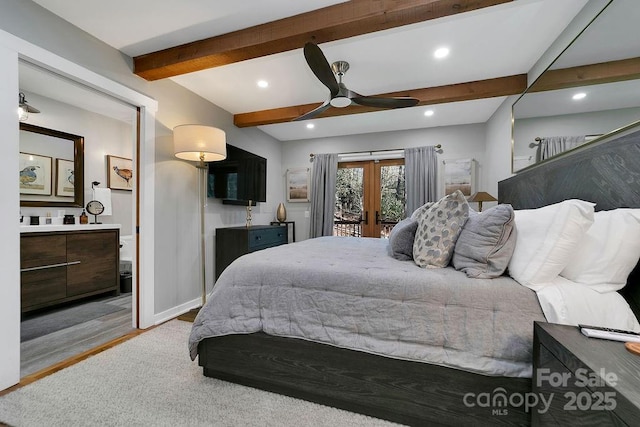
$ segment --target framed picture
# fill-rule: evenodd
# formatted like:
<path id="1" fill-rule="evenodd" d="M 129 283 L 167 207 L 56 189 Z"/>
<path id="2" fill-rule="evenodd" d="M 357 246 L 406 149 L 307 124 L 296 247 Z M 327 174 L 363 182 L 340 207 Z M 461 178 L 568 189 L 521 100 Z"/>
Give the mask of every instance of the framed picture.
<path id="1" fill-rule="evenodd" d="M 288 169 L 286 173 L 286 180 L 287 202 L 309 202 L 310 174 L 310 168 L 300 168 L 298 169 Z"/>
<path id="2" fill-rule="evenodd" d="M 461 190 L 465 196 L 471 196 L 475 191 L 475 159 L 457 159 L 453 160 L 443 160 L 444 166 L 443 178 L 444 186 L 444 195 L 448 195 L 453 193 L 457 190 Z"/>
<path id="3" fill-rule="evenodd" d="M 107 186 L 112 189 L 119 190 L 126 190 L 131 191 L 134 185 L 135 177 L 131 159 L 124 158 L 110 155 L 107 155 Z"/>
<path id="4" fill-rule="evenodd" d="M 51 195 L 52 191 L 52 158 L 50 157 L 21 152 L 19 158 L 20 194 L 45 195 Z"/>
<path id="5" fill-rule="evenodd" d="M 56 196 L 69 197 L 75 197 L 75 189 L 74 185 L 75 179 L 74 162 L 70 160 L 60 159 L 56 159 L 56 188 L 55 192 Z"/>

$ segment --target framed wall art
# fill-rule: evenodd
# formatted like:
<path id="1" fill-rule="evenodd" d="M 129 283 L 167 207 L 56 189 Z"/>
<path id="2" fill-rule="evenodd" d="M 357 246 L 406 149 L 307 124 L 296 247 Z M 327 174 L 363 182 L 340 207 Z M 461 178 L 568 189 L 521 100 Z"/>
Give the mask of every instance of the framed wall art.
<path id="1" fill-rule="evenodd" d="M 452 160 L 443 160 L 443 170 L 444 195 L 448 195 L 453 193 L 457 190 L 461 190 L 465 196 L 471 196 L 475 191 L 475 159 L 454 159 Z"/>
<path id="2" fill-rule="evenodd" d="M 75 189 L 74 185 L 75 181 L 74 162 L 70 160 L 60 159 L 56 159 L 56 188 L 55 192 L 56 196 L 69 197 L 74 197 L 75 193 Z"/>
<path id="3" fill-rule="evenodd" d="M 310 168 L 299 168 L 297 169 L 288 169 L 286 173 L 286 182 L 287 202 L 310 202 L 310 195 L 309 191 L 310 187 Z"/>
<path id="4" fill-rule="evenodd" d="M 110 189 L 119 190 L 126 190 L 131 191 L 134 185 L 135 176 L 131 159 L 124 158 L 110 155 L 107 155 L 107 185 Z"/>
<path id="5" fill-rule="evenodd" d="M 51 195 L 52 191 L 52 159 L 51 157 L 21 152 L 19 156 L 19 182 L 21 194 L 44 195 Z"/>

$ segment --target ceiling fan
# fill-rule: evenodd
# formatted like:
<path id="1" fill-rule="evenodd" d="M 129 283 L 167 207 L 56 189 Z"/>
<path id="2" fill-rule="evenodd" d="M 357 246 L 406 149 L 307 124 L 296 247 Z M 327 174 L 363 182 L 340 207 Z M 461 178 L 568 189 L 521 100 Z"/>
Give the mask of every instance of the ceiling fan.
<path id="1" fill-rule="evenodd" d="M 350 67 L 347 61 L 337 61 L 330 65 L 320 48 L 314 43 L 309 42 L 305 44 L 303 51 L 306 61 L 313 73 L 330 91 L 330 98 L 318 107 L 307 113 L 292 120 L 297 121 L 309 119 L 316 116 L 330 107 L 342 108 L 354 104 L 370 107 L 390 109 L 410 107 L 417 105 L 419 101 L 418 99 L 409 97 L 397 97 L 389 98 L 364 96 L 348 89 L 342 82 L 342 78 Z"/>

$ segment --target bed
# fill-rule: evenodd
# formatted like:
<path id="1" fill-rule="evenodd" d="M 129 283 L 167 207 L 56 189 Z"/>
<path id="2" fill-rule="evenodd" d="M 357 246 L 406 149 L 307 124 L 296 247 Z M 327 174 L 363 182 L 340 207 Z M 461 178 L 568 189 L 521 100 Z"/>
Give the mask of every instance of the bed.
<path id="1" fill-rule="evenodd" d="M 459 424 L 528 425 L 530 417 L 523 406 L 512 406 L 496 412 L 481 400 L 497 390 L 509 396 L 531 392 L 530 366 L 533 320 L 545 320 L 535 293 L 506 276 L 495 279 L 471 279 L 449 267 L 429 271 L 429 293 L 411 261 L 394 260 L 385 253 L 380 239 L 350 239 L 349 246 L 334 243 L 338 238 L 322 238 L 265 250 L 239 258 L 221 275 L 206 306 L 196 319 L 190 340 L 191 357 L 197 356 L 205 375 L 410 425 Z M 640 134 L 634 133 L 537 167 L 500 183 L 499 200 L 518 209 L 532 209 L 572 198 L 594 201 L 598 209 L 640 206 Z M 640 297 L 636 267 L 622 293 L 637 316 Z M 307 262 L 298 255 L 312 250 L 315 270 L 309 277 Z M 387 310 L 397 311 L 406 322 L 388 322 Z M 382 288 L 390 289 L 392 297 L 380 294 Z"/>

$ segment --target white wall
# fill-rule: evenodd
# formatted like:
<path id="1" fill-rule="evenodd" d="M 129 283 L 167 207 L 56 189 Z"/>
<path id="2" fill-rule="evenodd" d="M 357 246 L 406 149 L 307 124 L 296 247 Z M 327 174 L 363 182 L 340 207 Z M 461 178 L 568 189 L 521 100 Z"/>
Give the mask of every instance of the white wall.
<path id="1" fill-rule="evenodd" d="M 20 317 L 19 292 L 19 286 L 10 286 L 19 282 L 20 278 L 19 267 L 20 263 L 19 238 L 19 223 L 18 219 L 19 189 L 15 171 L 18 169 L 18 149 L 19 132 L 15 112 L 16 95 L 14 90 L 18 85 L 18 73 L 17 52 L 8 50 L 0 43 L 0 142 L 0 182 L 16 184 L 0 186 L 0 198 L 4 206 L 0 211 L 0 239 L 2 246 L 0 257 L 1 284 L 0 289 L 0 348 L 0 391 L 16 383 L 19 379 L 20 357 L 20 331 L 19 327 Z"/>
<path id="2" fill-rule="evenodd" d="M 142 258 L 148 253 L 154 253 L 155 272 L 153 282 L 152 302 L 141 300 L 143 314 L 148 312 L 146 307 L 153 306 L 156 323 L 198 305 L 201 286 L 189 265 L 183 265 L 181 261 L 198 259 L 199 239 L 191 230 L 197 210 L 195 185 L 196 168 L 173 157 L 171 131 L 175 125 L 190 123 L 217 126 L 228 132 L 229 141 L 266 157 L 269 163 L 268 202 L 259 208 L 254 216 L 256 224 L 271 219 L 274 207 L 282 197 L 282 189 L 275 179 L 280 173 L 280 143 L 257 129 L 241 130 L 233 127 L 231 115 L 169 80 L 148 82 L 132 74 L 132 59 L 94 38 L 32 2 L 25 0 L 5 0 L 0 17 L 0 29 L 60 57 L 157 100 L 159 105 L 155 123 L 156 138 L 147 145 L 155 147 L 158 164 L 143 172 L 155 180 L 139 183 L 143 191 L 140 209 L 154 209 L 155 215 L 152 220 L 141 224 L 143 240 L 140 244 Z M 5 249 L 0 264 L 7 280 L 0 291 L 0 305 L 7 301 L 7 306 L 2 306 L 0 317 L 7 320 L 0 333 L 0 376 L 0 390 L 14 383 L 18 376 L 19 332 L 19 230 L 17 219 L 14 224 L 8 219 L 18 217 L 18 188 L 16 176 L 13 172 L 3 181 L 16 183 L 15 188 L 10 185 L 4 186 L 4 202 L 16 206 L 15 210 L 9 208 L 0 229 Z M 17 169 L 18 145 L 18 121 L 15 113 L 18 88 L 16 51 L 9 50 L 6 55 L 0 53 L 0 104 L 12 107 L 0 109 L 0 122 L 4 138 L 2 146 L 3 154 L 0 158 L 0 170 L 13 171 Z M 207 229 L 209 234 L 218 225 L 235 225 L 242 217 L 243 208 L 223 206 L 213 203 L 207 208 Z M 208 253 L 207 269 L 211 271 L 213 253 Z M 3 46 L 3 37 L 0 33 L 0 51 Z M 153 206 L 147 206 L 147 200 L 154 200 Z M 150 227 L 155 231 L 150 234 L 144 232 Z M 212 236 L 207 247 L 211 249 Z M 146 144 L 146 137 L 143 133 L 142 140 Z"/>
<path id="3" fill-rule="evenodd" d="M 133 138 L 134 132 L 132 124 L 117 120 L 25 91 L 30 104 L 41 110 L 41 114 L 30 114 L 27 123 L 84 137 L 84 205 L 92 198 L 91 181 L 99 181 L 102 188 L 107 188 L 107 164 L 106 155 L 113 155 L 132 159 L 135 141 Z M 111 224 L 121 224 L 121 235 L 132 235 L 132 191 L 112 190 L 112 209 L 113 215 L 99 217 L 99 222 Z M 57 216 L 58 208 L 21 207 L 22 215 L 29 216 L 34 215 L 45 216 L 47 212 Z M 67 208 L 62 208 L 67 214 L 80 215 L 82 208 Z M 132 108 L 132 118 L 135 118 L 135 109 Z"/>
<path id="4" fill-rule="evenodd" d="M 485 156 L 486 162 L 482 179 L 483 185 L 486 191 L 498 198 L 498 182 L 511 176 L 511 149 L 511 125 L 512 121 L 511 116 L 511 106 L 519 96 L 509 96 L 492 116 L 487 123 L 486 132 L 486 145 Z"/>
<path id="5" fill-rule="evenodd" d="M 474 124 L 421 129 L 315 139 L 282 142 L 282 156 L 281 185 L 284 190 L 284 181 L 287 169 L 313 167 L 308 158 L 311 153 L 338 153 L 407 148 L 441 144 L 444 152 L 438 156 L 442 160 L 468 158 L 474 158 L 477 162 L 477 174 L 478 184 L 483 182 L 481 178 L 485 171 L 485 124 Z M 310 203 L 287 203 L 284 191 L 283 198 L 287 211 L 287 220 L 296 221 L 296 241 L 309 238 L 309 220 L 304 213 L 310 209 Z M 482 191 L 482 186 L 477 188 Z"/>

